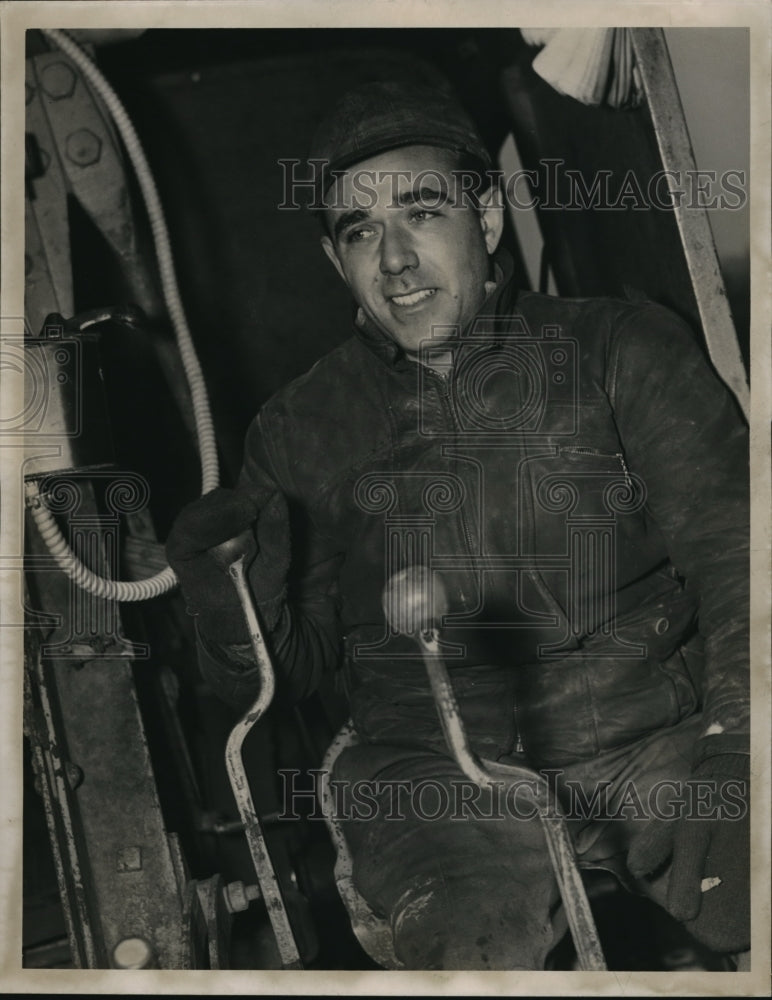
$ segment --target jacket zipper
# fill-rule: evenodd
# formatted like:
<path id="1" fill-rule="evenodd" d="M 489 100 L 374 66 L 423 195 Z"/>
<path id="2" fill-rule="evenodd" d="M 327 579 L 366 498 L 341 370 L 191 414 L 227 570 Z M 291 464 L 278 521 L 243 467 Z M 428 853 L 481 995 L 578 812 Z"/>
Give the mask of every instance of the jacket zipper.
<path id="1" fill-rule="evenodd" d="M 459 430 L 450 401 L 450 384 L 448 376 L 431 369 L 432 373 L 437 377 L 439 384 L 439 390 L 438 394 L 444 411 L 449 419 L 450 425 L 456 433 Z M 514 729 L 515 744 L 514 753 L 524 753 L 524 748 L 517 717 L 517 704 L 516 697 L 513 697 L 513 705 L 512 718 Z M 473 557 L 473 549 L 471 533 L 464 512 L 463 505 L 460 505 L 459 512 L 464 536 L 466 543 L 468 554 Z"/>
<path id="2" fill-rule="evenodd" d="M 514 753 L 525 753 L 525 748 L 521 736 L 518 719 L 517 701 L 517 697 L 513 696 L 513 717 L 515 733 L 515 744 Z"/>
<path id="3" fill-rule="evenodd" d="M 439 395 L 443 409 L 454 432 L 459 430 L 450 401 L 450 390 L 449 377 L 432 369 L 433 373 L 438 377 L 440 387 Z M 472 558 L 474 554 L 473 549 L 472 537 L 464 511 L 463 504 L 459 508 L 459 514 L 461 522 L 468 553 Z"/>
<path id="4" fill-rule="evenodd" d="M 619 460 L 622 467 L 626 485 L 629 490 L 632 490 L 632 483 L 628 468 L 625 459 L 624 455 L 621 453 L 616 453 L 616 456 Z"/>

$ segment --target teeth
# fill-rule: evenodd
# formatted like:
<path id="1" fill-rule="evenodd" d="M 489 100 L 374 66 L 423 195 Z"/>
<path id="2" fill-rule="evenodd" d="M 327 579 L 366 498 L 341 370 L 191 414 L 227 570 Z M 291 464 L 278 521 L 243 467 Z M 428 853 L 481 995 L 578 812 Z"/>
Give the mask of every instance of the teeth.
<path id="1" fill-rule="evenodd" d="M 407 306 L 412 305 L 434 294 L 435 289 L 425 289 L 402 296 L 393 296 L 392 301 L 396 304 L 402 306 Z"/>

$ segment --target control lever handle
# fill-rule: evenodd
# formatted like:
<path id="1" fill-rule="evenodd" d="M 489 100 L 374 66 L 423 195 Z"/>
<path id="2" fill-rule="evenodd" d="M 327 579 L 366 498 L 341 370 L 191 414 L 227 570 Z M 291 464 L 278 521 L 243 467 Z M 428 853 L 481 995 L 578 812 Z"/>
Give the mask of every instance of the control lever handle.
<path id="1" fill-rule="evenodd" d="M 253 530 L 250 526 L 237 535 L 208 549 L 209 553 L 222 568 L 230 572 L 233 565 L 239 559 L 246 561 L 246 557 L 252 555 L 256 550 L 256 543 Z"/>
<path id="2" fill-rule="evenodd" d="M 448 749 L 465 776 L 482 788 L 490 787 L 503 780 L 533 781 L 533 802 L 536 807 L 581 968 L 587 970 L 606 970 L 605 959 L 565 819 L 546 780 L 535 771 L 519 765 L 507 765 L 481 759 L 471 747 L 443 656 L 439 632 L 443 616 L 448 610 L 446 593 L 441 581 L 425 566 L 413 565 L 391 576 L 382 593 L 382 605 L 387 618 L 395 632 L 412 637 L 420 649 Z"/>
<path id="3" fill-rule="evenodd" d="M 252 527 L 208 550 L 216 562 L 227 571 L 237 592 L 247 626 L 253 651 L 259 672 L 259 692 L 255 701 L 233 728 L 227 741 L 225 755 L 226 768 L 244 829 L 258 884 L 267 908 L 283 968 L 288 969 L 303 968 L 294 931 L 289 919 L 282 889 L 267 847 L 260 820 L 256 811 L 242 754 L 242 745 L 254 726 L 269 708 L 275 689 L 275 675 L 269 652 L 265 643 L 255 603 L 249 585 L 246 568 L 257 547 Z"/>

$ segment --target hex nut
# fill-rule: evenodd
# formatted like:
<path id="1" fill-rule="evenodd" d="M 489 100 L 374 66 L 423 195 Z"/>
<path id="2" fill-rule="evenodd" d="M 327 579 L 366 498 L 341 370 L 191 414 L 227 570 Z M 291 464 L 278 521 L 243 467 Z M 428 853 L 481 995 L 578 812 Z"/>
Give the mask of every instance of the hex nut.
<path id="1" fill-rule="evenodd" d="M 243 882 L 239 880 L 229 883 L 223 887 L 224 896 L 226 907 L 230 913 L 242 912 L 248 908 L 248 902 L 246 898 L 245 887 Z"/>
<path id="2" fill-rule="evenodd" d="M 98 136 L 85 127 L 72 132 L 67 138 L 65 150 L 68 158 L 75 164 L 82 167 L 92 165 L 100 159 L 102 142 Z"/>
<path id="3" fill-rule="evenodd" d="M 48 96 L 55 100 L 59 100 L 71 96 L 74 91 L 76 83 L 76 75 L 69 65 L 61 61 L 52 63 L 45 67 L 41 76 L 41 82 L 44 90 Z"/>

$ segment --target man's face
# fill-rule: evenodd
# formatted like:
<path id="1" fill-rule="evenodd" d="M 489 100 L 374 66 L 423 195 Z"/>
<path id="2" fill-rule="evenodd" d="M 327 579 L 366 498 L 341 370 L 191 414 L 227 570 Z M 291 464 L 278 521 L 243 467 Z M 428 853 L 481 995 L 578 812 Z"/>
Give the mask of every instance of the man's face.
<path id="1" fill-rule="evenodd" d="M 332 236 L 322 237 L 323 247 L 367 317 L 410 354 L 417 354 L 421 341 L 431 338 L 433 328 L 446 327 L 450 338 L 457 327 L 462 329 L 472 320 L 485 299 L 485 283 L 489 276 L 489 258 L 500 238 L 504 215 L 500 207 L 492 205 L 477 211 L 468 196 L 462 197 L 458 181 L 452 176 L 457 162 L 454 152 L 427 146 L 411 146 L 379 154 L 350 168 L 327 194 L 326 220 Z"/>

